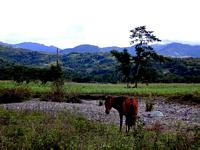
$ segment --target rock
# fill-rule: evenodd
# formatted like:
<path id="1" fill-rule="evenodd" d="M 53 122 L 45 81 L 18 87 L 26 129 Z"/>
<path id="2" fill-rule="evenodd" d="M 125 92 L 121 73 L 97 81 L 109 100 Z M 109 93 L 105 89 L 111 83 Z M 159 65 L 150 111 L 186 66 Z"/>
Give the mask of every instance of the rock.
<path id="1" fill-rule="evenodd" d="M 163 113 L 160 111 L 153 111 L 149 113 L 149 116 L 152 117 L 164 117 Z"/>

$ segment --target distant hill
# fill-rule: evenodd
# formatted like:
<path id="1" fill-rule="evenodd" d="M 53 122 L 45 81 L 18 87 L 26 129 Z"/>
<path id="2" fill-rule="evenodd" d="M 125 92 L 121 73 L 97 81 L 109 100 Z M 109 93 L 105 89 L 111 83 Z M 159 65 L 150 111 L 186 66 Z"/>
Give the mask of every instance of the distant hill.
<path id="1" fill-rule="evenodd" d="M 49 53 L 56 53 L 57 49 L 57 47 L 53 46 L 47 46 L 43 44 L 28 42 L 22 42 L 24 43 L 14 44 L 13 47 L 18 48 L 29 49 L 27 50 L 37 51 Z"/>
<path id="2" fill-rule="evenodd" d="M 157 45 L 154 47 L 157 52 L 162 55 L 174 57 L 200 57 L 200 45 L 198 45 L 194 46 L 185 44 L 177 43 L 169 43 L 171 44 L 163 45 Z"/>
<path id="3" fill-rule="evenodd" d="M 103 48 L 94 45 L 84 44 L 82 45 L 80 45 L 73 48 L 66 48 L 68 49 L 61 50 L 61 54 L 68 54 L 72 52 L 79 53 L 91 53 L 106 52 L 110 52 L 112 50 L 122 51 L 124 48 L 128 49 L 131 54 L 135 54 L 134 51 L 134 47 L 119 47 L 115 46 L 107 47 L 101 47 Z"/>
<path id="4" fill-rule="evenodd" d="M 64 68 L 74 71 L 79 71 L 91 73 L 92 71 L 101 70 L 110 70 L 110 68 L 113 68 L 115 60 L 111 55 L 112 54 L 103 52 L 105 53 L 100 52 L 96 53 L 79 53 L 71 52 L 73 53 L 65 54 L 60 56 L 60 60 Z M 1 46 L 0 44 L 0 64 L 4 64 L 7 65 L 8 63 L 12 63 L 22 65 L 36 67 L 42 67 L 55 63 L 56 58 L 56 54 L 48 54 L 40 52 L 26 50 L 28 49 L 15 48 L 8 46 Z"/>
<path id="5" fill-rule="evenodd" d="M 72 52 L 79 53 L 89 53 L 87 52 L 91 53 L 95 53 L 100 52 L 100 48 L 97 46 L 86 44 L 82 45 L 80 45 L 73 48 L 68 48 L 61 51 L 62 54 L 68 54 Z"/>
<path id="6" fill-rule="evenodd" d="M 41 53 L 43 52 L 31 51 L 26 49 L 18 48 L 14 48 L 10 46 L 4 46 L 0 45 L 0 58 L 1 58 L 9 62 L 11 62 L 17 64 L 29 66 L 41 67 L 47 65 L 52 62 L 55 61 L 56 56 L 51 54 Z"/>
<path id="7" fill-rule="evenodd" d="M 195 57 L 200 57 L 200 45 L 198 45 L 194 46 L 185 44 L 177 43 L 172 43 L 168 44 L 156 44 L 152 45 L 152 46 L 156 52 L 160 54 L 165 56 L 182 58 L 187 57 L 192 57 L 197 58 Z M 90 53 L 103 52 L 109 52 L 112 50 L 116 50 L 121 51 L 125 48 L 133 55 L 135 54 L 135 50 L 134 46 L 130 47 L 119 47 L 115 46 L 111 47 L 103 47 L 101 48 L 97 46 L 91 45 L 80 45 L 78 46 L 73 48 L 67 49 L 62 50 L 61 53 L 64 54 L 68 54 L 72 52 L 84 53 L 86 52 Z"/>
<path id="8" fill-rule="evenodd" d="M 155 44 L 151 46 L 155 49 L 155 51 L 162 55 L 166 56 L 182 58 L 188 57 L 192 57 L 196 58 L 200 57 L 200 45 L 192 45 L 177 43 L 172 43 L 168 44 Z M 99 47 L 94 45 L 86 44 L 82 44 L 84 45 L 80 45 L 73 48 L 59 49 L 61 54 L 78 53 L 94 53 L 105 52 L 109 52 L 114 49 L 115 50 L 121 51 L 125 48 L 133 55 L 135 54 L 135 51 L 134 46 L 129 47 L 119 47 L 115 46 L 107 47 Z M 28 50 L 40 52 L 42 52 L 54 54 L 56 53 L 57 47 L 53 46 L 47 46 L 42 44 L 36 43 L 27 42 L 16 44 L 9 44 L 1 42 L 0 41 L 0 45 L 9 46 L 16 48 L 22 48 Z"/>

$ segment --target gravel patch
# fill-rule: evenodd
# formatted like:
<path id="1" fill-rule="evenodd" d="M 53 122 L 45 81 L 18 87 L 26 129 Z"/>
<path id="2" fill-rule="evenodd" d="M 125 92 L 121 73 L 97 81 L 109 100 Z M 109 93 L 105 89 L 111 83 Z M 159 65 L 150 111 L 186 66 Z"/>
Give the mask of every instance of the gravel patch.
<path id="1" fill-rule="evenodd" d="M 33 100 L 20 103 L 2 104 L 0 106 L 6 108 L 6 109 L 23 110 L 41 111 L 50 113 L 55 115 L 58 113 L 56 112 L 64 111 L 68 111 L 72 113 L 79 114 L 80 114 L 90 120 L 93 120 L 105 123 L 119 124 L 119 116 L 118 112 L 114 109 L 112 109 L 109 115 L 105 114 L 105 107 L 103 106 L 98 106 L 98 101 L 95 100 L 91 101 L 82 100 L 83 103 L 79 104 L 66 103 L 50 102 L 39 101 L 39 99 L 33 99 Z M 200 127 L 200 105 L 187 105 L 176 103 L 169 103 L 161 99 L 157 99 L 156 101 L 155 99 L 154 111 L 159 111 L 163 113 L 163 117 L 152 117 L 150 113 L 149 112 L 145 112 L 145 102 L 141 100 L 140 99 L 139 106 L 139 112 L 140 120 L 142 120 L 145 124 L 147 126 L 155 124 L 158 120 L 160 124 L 169 129 L 170 128 L 175 128 L 179 126 L 181 124 Z"/>

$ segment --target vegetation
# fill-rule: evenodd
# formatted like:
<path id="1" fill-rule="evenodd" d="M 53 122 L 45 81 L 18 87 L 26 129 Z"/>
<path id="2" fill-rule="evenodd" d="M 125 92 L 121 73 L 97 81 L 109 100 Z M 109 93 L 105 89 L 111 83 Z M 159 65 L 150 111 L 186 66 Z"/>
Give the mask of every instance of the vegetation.
<path id="1" fill-rule="evenodd" d="M 132 67 L 131 60 L 131 56 L 128 52 L 127 49 L 124 49 L 123 52 L 119 52 L 115 50 L 112 50 L 111 53 L 117 60 L 118 61 L 120 65 L 118 66 L 118 70 L 122 72 L 123 78 L 122 76 L 123 80 L 124 81 L 127 83 L 127 88 L 131 87 L 129 86 L 131 71 L 131 65 Z"/>
<path id="2" fill-rule="evenodd" d="M 137 89 L 124 88 L 126 84 L 110 84 L 88 83 L 78 83 L 68 82 L 64 84 L 63 79 L 70 81 L 83 82 L 110 82 L 114 83 L 131 80 L 129 69 L 132 69 L 129 65 L 130 61 L 127 57 L 131 57 L 125 49 L 123 52 L 117 52 L 114 54 L 124 54 L 125 58 L 122 59 L 122 72 L 125 76 L 125 80 L 121 80 L 120 75 L 115 71 L 116 62 L 109 53 L 88 54 L 83 54 L 73 53 L 61 56 L 62 62 L 62 66 L 54 66 L 48 64 L 54 64 L 57 56 L 34 52 L 27 52 L 26 50 L 20 49 L 12 53 L 13 48 L 6 48 L 0 46 L 0 80 L 15 80 L 13 81 L 0 81 L 0 103 L 5 103 L 22 102 L 32 97 L 41 97 L 41 100 L 63 102 L 80 102 L 78 97 L 88 95 L 99 95 L 103 97 L 106 95 L 123 95 L 152 96 L 167 96 L 169 100 L 190 101 L 200 104 L 200 84 L 193 84 L 193 82 L 200 83 L 200 67 L 199 69 L 200 59 L 191 58 L 185 59 L 170 59 L 173 60 L 164 64 L 160 64 L 153 60 L 149 60 L 142 65 L 140 61 L 136 63 L 136 70 L 140 70 L 136 75 L 137 80 L 142 71 L 143 80 L 148 78 L 148 82 L 192 82 L 192 84 L 153 84 L 147 86 L 143 84 L 139 84 Z M 0 149 L 184 149 L 198 149 L 200 142 L 200 132 L 199 128 L 173 131 L 164 131 L 158 121 L 152 128 L 145 128 L 139 123 L 136 129 L 127 136 L 118 132 L 118 127 L 114 125 L 106 125 L 84 119 L 84 118 L 73 115 L 68 112 L 62 112 L 56 116 L 38 112 L 20 111 L 11 111 L 0 108 Z M 153 104 L 150 100 L 147 104 L 148 111 L 152 109 Z M 138 53 L 146 55 L 139 52 L 145 50 L 138 46 Z M 103 101 L 99 101 L 99 106 L 103 105 Z M 123 59 L 128 61 L 123 65 Z M 63 73 L 61 67 L 65 69 Z M 151 68 L 150 72 L 147 68 Z"/>
<path id="3" fill-rule="evenodd" d="M 0 104 L 3 103 L 13 103 L 27 101 L 31 96 L 31 90 L 30 92 L 29 88 L 25 87 L 17 87 L 15 88 L 10 88 L 12 89 L 7 88 L 3 89 L 0 90 Z"/>
<path id="4" fill-rule="evenodd" d="M 160 127 L 159 124 L 155 124 L 154 127 L 148 129 L 144 129 L 142 125 L 138 125 L 135 131 L 131 131 L 130 136 L 126 136 L 124 133 L 120 134 L 117 126 L 113 125 L 106 125 L 84 119 L 84 118 L 75 116 L 67 112 L 60 113 L 56 117 L 46 114 L 38 112 L 20 111 L 10 111 L 0 108 L 0 149 L 92 149 L 157 149 L 161 149 L 165 148 L 170 149 L 197 149 L 200 143 L 199 138 L 200 134 L 198 129 L 191 129 L 188 131 L 167 132 L 163 132 Z M 193 136 L 187 136 L 191 134 L 191 131 Z"/>
<path id="5" fill-rule="evenodd" d="M 144 96 L 149 97 L 147 96 L 152 95 L 152 97 L 157 96 L 165 96 L 169 97 L 170 96 L 172 100 L 178 99 L 174 96 L 180 97 L 188 94 L 196 95 L 196 98 L 200 96 L 199 90 L 200 92 L 200 84 L 185 84 L 181 83 L 177 84 L 152 84 L 148 86 L 144 84 L 139 84 L 137 89 L 127 88 L 123 88 L 127 86 L 124 84 L 109 84 L 81 83 L 77 83 L 69 82 L 64 84 L 64 92 L 66 92 L 69 97 L 78 97 L 82 95 L 97 95 L 101 96 L 110 95 L 133 95 Z M 15 89 L 19 87 L 26 88 L 30 89 L 33 97 L 41 97 L 41 95 L 45 95 L 51 91 L 52 84 L 49 81 L 48 83 L 44 85 L 45 84 L 31 82 L 28 84 L 18 84 L 12 81 L 1 81 L 0 84 L 0 94 L 3 89 Z M 199 99 L 195 101 L 200 102 Z"/>
<path id="6" fill-rule="evenodd" d="M 134 70 L 134 78 L 135 88 L 137 88 L 137 84 L 140 79 L 141 81 L 143 76 L 144 79 L 143 80 L 148 80 L 147 76 L 144 76 L 145 72 L 149 71 L 151 67 L 150 65 L 149 67 L 149 63 L 151 59 L 158 61 L 163 61 L 164 59 L 164 57 L 157 54 L 150 45 L 147 45 L 150 43 L 157 42 L 161 41 L 154 35 L 153 36 L 153 31 L 148 31 L 146 30 L 146 26 L 140 26 L 130 31 L 131 33 L 131 37 L 130 35 L 131 40 L 131 44 L 136 44 L 135 46 L 136 56 L 133 56 L 132 58 L 134 62 L 135 65 Z M 153 75 L 154 77 L 154 74 L 150 74 Z M 142 68 L 144 69 L 141 69 Z M 141 72 L 142 71 L 144 72 Z"/>
<path id="7" fill-rule="evenodd" d="M 60 55 L 61 63 L 61 67 L 63 68 L 64 76 L 65 80 L 69 81 L 78 82 L 90 82 L 111 83 L 115 83 L 124 82 L 123 74 L 117 71 L 117 64 L 114 58 L 111 53 L 71 53 L 67 55 Z M 56 63 L 56 56 L 37 52 L 28 51 L 28 50 L 9 48 L 0 46 L 0 80 L 7 80 L 14 79 L 26 81 L 31 81 L 39 79 L 45 83 L 50 80 L 48 75 L 50 75 L 48 72 L 51 65 Z M 152 60 L 148 61 L 144 66 L 140 68 L 142 74 L 138 73 L 143 79 L 139 82 L 160 83 L 200 83 L 200 58 L 170 58 L 170 61 L 166 61 L 165 63 L 160 63 L 156 61 Z M 131 79 L 131 83 L 135 81 Z"/>

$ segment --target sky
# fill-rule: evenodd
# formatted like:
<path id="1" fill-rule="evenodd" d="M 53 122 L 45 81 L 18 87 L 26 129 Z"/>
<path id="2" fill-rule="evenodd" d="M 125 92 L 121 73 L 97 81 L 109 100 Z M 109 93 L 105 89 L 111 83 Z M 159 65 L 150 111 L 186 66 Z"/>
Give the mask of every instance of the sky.
<path id="1" fill-rule="evenodd" d="M 164 42 L 172 41 L 193 44 L 200 44 L 200 22 L 199 18 L 200 12 L 199 5 L 200 7 L 200 0 L 0 0 L 0 41 L 13 44 L 23 42 L 35 42 L 47 45 L 53 45 L 62 48 L 68 48 L 83 44 L 90 44 L 97 45 L 101 47 L 110 46 L 130 46 L 130 30 L 136 27 L 144 25 L 150 30 L 154 31 L 154 34 Z"/>

